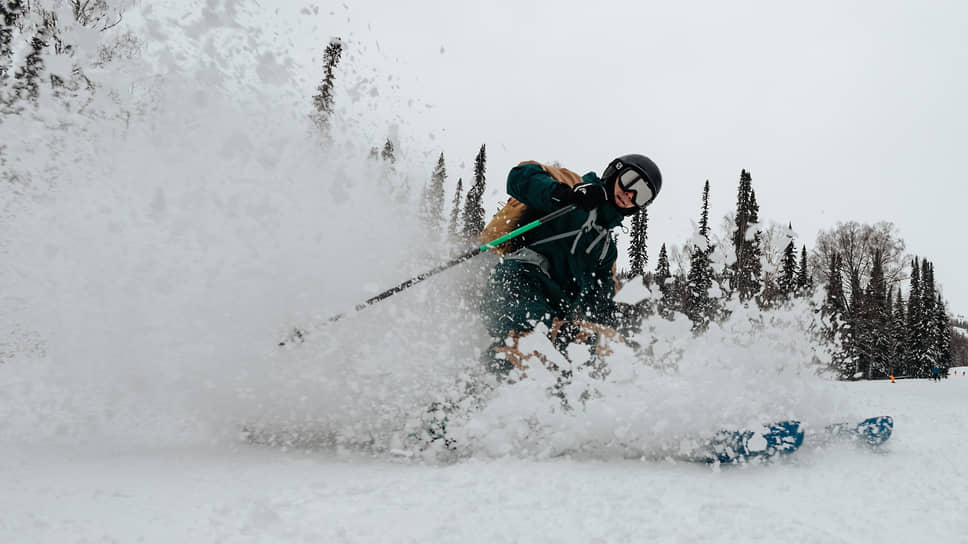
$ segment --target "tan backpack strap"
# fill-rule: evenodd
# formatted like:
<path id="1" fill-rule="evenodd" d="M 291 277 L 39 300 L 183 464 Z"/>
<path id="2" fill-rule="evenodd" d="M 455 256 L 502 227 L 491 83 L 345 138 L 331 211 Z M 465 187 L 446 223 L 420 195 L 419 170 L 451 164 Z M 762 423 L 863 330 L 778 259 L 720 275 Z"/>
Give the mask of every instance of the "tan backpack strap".
<path id="1" fill-rule="evenodd" d="M 564 168 L 542 165 L 546 172 L 554 179 L 571 187 L 573 187 L 583 182 L 581 176 L 574 172 Z"/>
<path id="2" fill-rule="evenodd" d="M 540 163 L 536 161 L 524 161 L 517 166 L 532 164 L 541 166 L 551 177 L 557 181 L 572 187 L 583 182 L 583 181 L 580 175 L 570 170 L 564 168 L 546 165 Z"/>
<path id="3" fill-rule="evenodd" d="M 525 204 L 511 197 L 505 205 L 497 212 L 478 237 L 479 241 L 484 244 L 494 240 L 512 231 L 518 227 L 521 219 L 525 214 L 527 207 Z M 507 242 L 494 249 L 499 254 L 504 254 L 510 246 Z"/>

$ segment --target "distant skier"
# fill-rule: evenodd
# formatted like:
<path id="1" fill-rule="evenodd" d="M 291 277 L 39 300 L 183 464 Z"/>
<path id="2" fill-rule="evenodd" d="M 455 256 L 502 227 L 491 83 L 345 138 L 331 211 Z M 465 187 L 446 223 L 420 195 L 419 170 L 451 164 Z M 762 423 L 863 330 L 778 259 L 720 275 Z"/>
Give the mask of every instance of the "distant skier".
<path id="1" fill-rule="evenodd" d="M 482 233 L 482 239 L 494 239 L 503 232 L 567 205 L 575 204 L 575 211 L 526 233 L 506 253 L 491 275 L 482 307 L 485 322 L 494 341 L 486 357 L 490 370 L 504 375 L 514 368 L 524 368 L 526 355 L 518 351 L 518 340 L 542 323 L 548 326 L 552 340 L 558 345 L 596 335 L 613 334 L 619 325 L 619 314 L 614 300 L 617 251 L 611 231 L 626 217 L 637 213 L 655 199 L 662 187 L 662 176 L 656 164 L 644 155 L 630 154 L 613 159 L 600 178 L 593 171 L 581 176 L 567 169 L 530 162 L 521 163 L 509 172 L 506 189 L 512 198 Z"/>

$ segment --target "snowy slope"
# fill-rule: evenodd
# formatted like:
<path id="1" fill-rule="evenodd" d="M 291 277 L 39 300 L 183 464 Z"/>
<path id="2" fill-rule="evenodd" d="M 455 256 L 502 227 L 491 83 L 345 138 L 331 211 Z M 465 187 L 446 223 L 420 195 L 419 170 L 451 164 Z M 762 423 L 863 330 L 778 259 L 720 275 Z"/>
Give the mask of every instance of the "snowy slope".
<path id="1" fill-rule="evenodd" d="M 856 383 L 849 386 L 872 414 L 891 413 L 896 417 L 896 433 L 885 450 L 876 453 L 848 444 L 810 447 L 774 464 L 719 468 L 671 461 L 553 459 L 540 461 L 519 458 L 475 459 L 443 465 L 396 461 L 347 451 L 284 451 L 240 443 L 225 445 L 185 444 L 163 448 L 134 448 L 121 446 L 53 447 L 5 443 L 0 447 L 0 542 L 142 541 L 147 542 L 736 542 L 964 542 L 968 522 L 959 506 L 968 498 L 968 474 L 962 450 L 968 436 L 964 399 L 968 396 L 968 377 L 938 383 L 919 381 Z"/>

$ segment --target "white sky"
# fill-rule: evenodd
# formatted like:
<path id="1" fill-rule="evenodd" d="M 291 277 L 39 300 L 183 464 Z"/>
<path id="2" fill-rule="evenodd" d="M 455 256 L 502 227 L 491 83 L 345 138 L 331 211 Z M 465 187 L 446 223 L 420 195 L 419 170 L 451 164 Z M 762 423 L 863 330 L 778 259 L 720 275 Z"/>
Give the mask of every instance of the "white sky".
<path id="1" fill-rule="evenodd" d="M 633 152 L 650 155 L 664 172 L 664 190 L 650 211 L 650 268 L 662 242 L 682 244 L 697 220 L 703 181 L 711 180 L 713 223 L 733 207 L 740 169 L 750 169 L 763 220 L 791 224 L 811 249 L 819 229 L 830 229 L 839 221 L 894 221 L 911 252 L 936 262 L 936 276 L 955 313 L 968 312 L 968 285 L 959 278 L 967 263 L 960 218 L 968 195 L 963 174 L 968 114 L 968 4 L 962 2 L 824 1 L 801 4 L 770 2 L 575 2 L 518 0 L 505 2 L 379 1 L 321 3 L 307 35 L 319 42 L 337 34 L 352 42 L 354 62 L 393 73 L 390 88 L 412 102 L 399 116 L 400 132 L 415 135 L 410 152 L 427 154 L 427 177 L 440 150 L 447 155 L 451 193 L 459 175 L 469 180 L 474 156 L 481 143 L 488 144 L 488 203 L 503 199 L 506 170 L 521 160 L 557 161 L 574 170 L 600 172 L 613 156 Z"/>

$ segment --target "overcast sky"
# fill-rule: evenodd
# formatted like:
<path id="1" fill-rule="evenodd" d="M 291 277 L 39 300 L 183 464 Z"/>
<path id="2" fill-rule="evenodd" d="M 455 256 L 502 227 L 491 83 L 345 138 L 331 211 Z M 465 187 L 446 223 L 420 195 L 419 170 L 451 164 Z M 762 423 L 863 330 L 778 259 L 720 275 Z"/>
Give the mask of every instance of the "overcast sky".
<path id="1" fill-rule="evenodd" d="M 507 170 L 521 160 L 556 161 L 578 172 L 600 171 L 616 155 L 634 152 L 651 156 L 663 171 L 665 188 L 650 212 L 650 268 L 662 242 L 683 243 L 698 216 L 703 181 L 710 180 L 714 221 L 733 208 L 740 169 L 751 171 L 762 219 L 791 224 L 811 249 L 819 229 L 831 229 L 839 221 L 894 221 L 910 252 L 935 261 L 937 278 L 955 313 L 968 313 L 968 283 L 960 280 L 968 264 L 962 216 L 968 194 L 964 172 L 968 121 L 968 3 L 955 1 L 685 2 L 577 2 L 516 0 L 507 2 L 389 1 L 321 2 L 310 36 L 341 36 L 351 43 L 347 62 L 372 65 L 395 75 L 381 92 L 407 99 L 397 127 L 386 128 L 412 137 L 400 144 L 410 153 L 447 154 L 451 188 L 459 175 L 469 180 L 474 155 L 482 142 L 488 145 L 488 202 L 502 199 Z"/>

